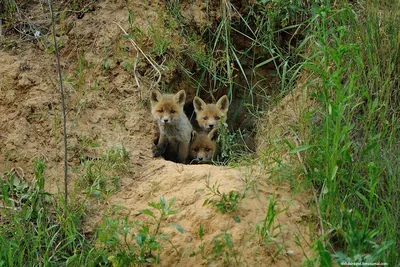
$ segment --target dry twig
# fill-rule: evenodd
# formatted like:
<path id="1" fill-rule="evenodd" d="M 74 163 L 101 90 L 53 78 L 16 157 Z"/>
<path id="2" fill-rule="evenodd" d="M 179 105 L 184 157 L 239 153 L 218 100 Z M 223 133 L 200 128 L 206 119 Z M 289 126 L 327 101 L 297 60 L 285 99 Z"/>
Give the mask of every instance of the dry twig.
<path id="1" fill-rule="evenodd" d="M 68 186 L 67 188 L 68 180 L 67 147 L 67 143 L 66 120 L 66 113 L 65 102 L 63 85 L 60 58 L 59 52 L 57 44 L 55 29 L 55 24 L 54 17 L 51 0 L 48 1 L 51 15 L 52 25 L 52 33 L 54 41 L 55 52 L 57 60 L 57 64 L 59 80 L 62 108 L 63 121 L 64 149 L 64 182 L 65 204 L 67 207 L 68 203 Z"/>

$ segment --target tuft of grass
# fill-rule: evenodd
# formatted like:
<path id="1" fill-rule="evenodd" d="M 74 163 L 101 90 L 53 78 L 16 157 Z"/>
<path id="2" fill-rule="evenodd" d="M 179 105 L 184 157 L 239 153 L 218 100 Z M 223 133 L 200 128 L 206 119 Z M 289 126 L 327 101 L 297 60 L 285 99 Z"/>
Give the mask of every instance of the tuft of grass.
<path id="1" fill-rule="evenodd" d="M 85 153 L 86 146 L 97 146 L 97 144 L 90 141 L 83 137 L 83 145 L 80 156 L 81 162 L 79 178 L 76 184 L 78 188 L 85 188 L 86 193 L 95 197 L 107 200 L 111 195 L 113 193 L 119 189 L 119 183 L 120 179 L 118 175 L 122 172 L 125 172 L 129 170 L 129 154 L 124 147 L 118 147 L 116 146 L 108 149 L 105 154 L 98 158 L 88 157 Z M 77 170 L 79 174 L 79 169 L 77 169 Z"/>
<path id="2" fill-rule="evenodd" d="M 226 124 L 220 121 L 218 128 L 218 137 L 217 142 L 218 150 L 215 162 L 215 164 L 226 165 L 246 165 L 252 162 L 252 157 L 250 156 L 252 152 L 247 146 L 245 142 L 245 138 L 240 129 L 236 131 L 229 131 Z"/>
<path id="3" fill-rule="evenodd" d="M 257 224 L 255 234 L 258 237 L 260 245 L 264 247 L 269 248 L 273 247 L 276 248 L 274 253 L 272 255 L 273 261 L 281 253 L 284 247 L 277 239 L 281 233 L 281 225 L 275 223 L 276 216 L 283 212 L 287 211 L 287 208 L 280 210 L 276 210 L 276 206 L 278 202 L 277 202 L 271 194 L 269 197 L 269 203 L 267 211 L 264 220 L 260 223 Z"/>
<path id="4" fill-rule="evenodd" d="M 210 197 L 204 201 L 203 206 L 209 204 L 215 206 L 220 212 L 224 213 L 228 213 L 236 211 L 238 205 L 240 200 L 242 199 L 239 193 L 235 191 L 231 191 L 227 193 L 221 193 L 219 190 L 219 186 L 218 182 L 211 186 L 210 183 L 209 178 L 208 176 L 206 183 L 206 188 L 210 191 L 206 194 Z"/>
<path id="5" fill-rule="evenodd" d="M 160 234 L 161 227 L 165 227 L 165 222 L 168 216 L 178 213 L 178 211 L 172 209 L 176 199 L 174 197 L 167 203 L 164 197 L 160 196 L 159 202 L 151 202 L 148 204 L 151 209 L 145 209 L 140 212 L 149 217 L 153 221 L 147 225 L 141 221 L 129 222 L 128 218 L 115 218 L 104 216 L 98 234 L 98 239 L 101 250 L 106 251 L 108 255 L 107 262 L 112 263 L 113 266 L 137 266 L 153 264 L 159 264 L 160 256 L 163 249 L 163 243 L 168 242 L 174 247 L 170 242 L 167 234 Z M 182 234 L 184 230 L 180 225 L 174 224 L 169 225 L 176 229 Z"/>
<path id="6" fill-rule="evenodd" d="M 91 257 L 91 253 L 89 247 L 89 239 L 86 239 L 81 228 L 82 212 L 82 206 L 78 205 L 77 209 L 70 207 L 66 207 L 62 196 L 52 196 L 44 190 L 45 180 L 44 172 L 45 168 L 44 163 L 39 160 L 34 160 L 34 176 L 31 183 L 23 182 L 17 173 L 9 173 L 0 177 L 1 195 L 1 201 L 4 206 L 1 207 L 0 240 L 2 247 L 0 251 L 0 266 L 7 266 L 63 265 L 67 262 L 79 262 L 84 265 Z"/>
<path id="7" fill-rule="evenodd" d="M 347 249 L 347 254 L 342 252 L 338 252 L 333 255 L 337 262 L 341 265 L 348 262 L 360 262 L 369 264 L 373 264 L 378 262 L 382 262 L 385 258 L 385 254 L 388 249 L 394 244 L 394 240 L 385 241 L 378 245 L 374 240 L 379 233 L 378 229 L 369 230 L 367 229 L 357 229 L 355 224 L 350 214 L 347 214 L 346 218 L 349 224 L 349 230 L 345 234 L 345 239 L 348 246 Z"/>
<path id="8" fill-rule="evenodd" d="M 222 260 L 224 266 L 239 266 L 243 264 L 239 251 L 235 247 L 230 234 L 225 231 L 215 235 L 209 243 L 204 242 L 204 228 L 202 224 L 200 224 L 198 234 L 201 243 L 197 252 L 193 251 L 189 256 L 194 258 L 197 254 L 201 255 L 202 259 L 204 260 L 204 264 L 211 264 L 219 260 Z"/>
<path id="9" fill-rule="evenodd" d="M 315 78 L 308 83 L 313 89 L 312 96 L 319 104 L 312 121 L 310 137 L 306 142 L 311 145 L 306 151 L 306 162 L 309 172 L 306 178 L 318 188 L 319 204 L 325 228 L 329 231 L 327 248 L 331 251 L 343 251 L 334 254 L 337 261 L 374 262 L 386 262 L 390 266 L 399 265 L 400 237 L 400 203 L 399 199 L 400 185 L 398 177 L 400 170 L 399 156 L 400 126 L 398 115 L 400 111 L 398 77 L 400 73 L 398 58 L 399 31 L 394 29 L 400 28 L 399 3 L 394 1 L 384 3 L 378 0 L 366 2 L 364 6 L 351 5 L 344 1 L 339 1 L 336 6 L 326 5 L 314 10 L 314 16 L 312 20 L 312 43 L 310 47 L 313 55 L 304 66 Z"/>
<path id="10" fill-rule="evenodd" d="M 294 83 L 295 79 L 301 68 L 299 57 L 301 49 L 305 45 L 304 39 L 305 23 L 311 16 L 311 7 L 319 5 L 321 1 L 254 1 L 241 8 L 231 1 L 216 3 L 207 2 L 204 16 L 207 20 L 201 23 L 193 31 L 193 27 L 180 12 L 180 5 L 178 0 L 167 4 L 167 9 L 180 29 L 179 33 L 186 41 L 187 50 L 181 51 L 186 55 L 177 59 L 184 73 L 188 75 L 196 89 L 196 95 L 206 94 L 210 96 L 220 90 L 225 90 L 231 101 L 240 98 L 242 108 L 246 107 L 252 113 L 257 113 L 262 109 L 266 108 L 266 103 L 270 100 L 272 87 L 268 86 L 278 80 L 270 75 L 266 75 L 265 65 L 274 65 L 276 70 L 273 76 L 279 76 L 282 94 L 288 91 L 290 85 Z M 220 11 L 220 16 L 217 20 L 211 11 L 214 7 Z"/>
<path id="11" fill-rule="evenodd" d="M 31 183 L 25 182 L 17 172 L 10 172 L 0 177 L 0 215 L 0 241 L 2 245 L 0 252 L 0 266 L 133 266 L 153 264 L 158 264 L 160 254 L 167 242 L 173 246 L 166 234 L 161 234 L 161 229 L 167 226 L 172 227 L 181 233 L 185 231 L 179 224 L 166 224 L 168 216 L 175 214 L 179 211 L 173 209 L 175 197 L 168 202 L 161 196 L 159 202 L 149 202 L 149 208 L 140 212 L 151 219 L 149 223 L 138 221 L 132 222 L 126 217 L 104 215 L 98 229 L 90 236 L 86 235 L 83 229 L 82 222 L 85 218 L 85 200 L 81 202 L 75 201 L 72 206 L 66 206 L 62 194 L 52 195 L 44 191 L 45 179 L 45 166 L 42 161 L 34 160 L 34 178 Z"/>
<path id="12" fill-rule="evenodd" d="M 168 28 L 161 26 L 160 28 L 160 25 L 164 25 L 164 19 L 163 15 L 160 11 L 158 14 L 158 20 L 155 25 L 150 21 L 149 22 L 148 21 L 149 25 L 148 35 L 153 44 L 153 46 L 152 53 L 156 56 L 163 56 L 167 51 L 169 47 L 172 43 L 172 35 L 171 30 L 170 32 Z"/>
<path id="13" fill-rule="evenodd" d="M 226 213 L 232 213 L 236 211 L 239 204 L 241 200 L 245 198 L 247 191 L 252 187 L 246 184 L 244 191 L 242 194 L 236 191 L 231 190 L 227 193 L 224 192 L 220 193 L 218 181 L 212 185 L 210 185 L 209 176 L 206 181 L 206 187 L 209 191 L 207 194 L 208 198 L 204 201 L 203 205 L 211 205 L 216 207 L 219 212 Z M 234 216 L 234 220 L 237 222 L 240 222 L 240 218 L 238 216 Z"/>
<path id="14" fill-rule="evenodd" d="M 272 57 L 257 64 L 257 68 L 273 63 L 281 82 L 281 93 L 292 89 L 300 71 L 306 72 L 307 80 L 303 91 L 316 105 L 294 126 L 300 129 L 307 129 L 308 133 L 301 145 L 294 146 L 288 141 L 289 152 L 304 155 L 304 162 L 299 160 L 304 170 L 305 184 L 315 186 L 321 217 L 323 233 L 315 248 L 319 255 L 314 263 L 329 266 L 334 265 L 333 258 L 340 263 L 344 261 L 357 262 L 382 262 L 395 266 L 399 264 L 400 245 L 399 240 L 400 203 L 399 199 L 400 185 L 398 177 L 400 166 L 398 159 L 400 155 L 399 84 L 398 79 L 400 68 L 398 53 L 399 33 L 396 29 L 400 28 L 399 3 L 395 1 L 384 1 L 374 0 L 362 5 L 346 1 L 324 2 L 310 1 L 311 7 L 308 19 L 294 20 L 304 37 L 296 40 L 299 35 L 295 34 L 295 42 L 285 46 L 281 43 L 284 32 L 279 30 L 273 31 L 282 39 L 260 38 Z M 288 1 L 256 1 L 259 7 L 269 14 L 268 18 L 258 17 L 260 22 L 265 20 L 265 28 L 278 26 L 269 19 L 292 18 L 304 13 L 295 6 L 287 6 Z M 268 155 L 274 155 L 276 148 L 269 147 L 267 151 L 259 151 L 267 157 L 261 160 L 260 164 L 267 165 L 263 160 L 277 162 L 279 167 L 284 160 L 276 156 L 271 159 Z M 282 25 L 286 32 L 291 26 Z M 296 168 L 286 163 L 285 168 Z"/>

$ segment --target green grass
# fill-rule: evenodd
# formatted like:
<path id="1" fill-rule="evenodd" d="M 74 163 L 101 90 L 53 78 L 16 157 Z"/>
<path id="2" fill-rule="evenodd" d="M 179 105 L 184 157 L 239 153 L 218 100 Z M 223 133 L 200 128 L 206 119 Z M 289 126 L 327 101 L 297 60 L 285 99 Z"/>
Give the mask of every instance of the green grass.
<path id="1" fill-rule="evenodd" d="M 311 2 L 306 6 L 300 2 L 290 5 L 289 1 L 257 1 L 251 12 L 233 22 L 231 15 L 235 12 L 232 6 L 227 6 L 215 28 L 208 28 L 202 38 L 206 43 L 204 56 L 196 58 L 200 71 L 206 72 L 206 64 L 218 67 L 218 71 L 209 69 L 212 87 L 228 87 L 228 94 L 242 89 L 249 98 L 244 98 L 243 105 L 249 104 L 254 109 L 257 102 L 252 100 L 255 96 L 268 97 L 263 91 L 258 91 L 257 83 L 247 85 L 248 77 L 240 85 L 234 84 L 229 66 L 234 65 L 238 76 L 245 67 L 236 61 L 236 55 L 240 54 L 241 59 L 251 58 L 254 62 L 251 66 L 253 73 L 271 62 L 275 67 L 280 89 L 274 93 L 280 96 L 284 95 L 293 88 L 301 71 L 308 72 L 307 91 L 319 107 L 306 114 L 304 121 L 297 127 L 311 129 L 305 139 L 306 145 L 297 150 L 305 155 L 306 183 L 316 186 L 325 234 L 322 238 L 331 256 L 339 261 L 346 257 L 360 260 L 356 255 L 368 255 L 361 259 L 386 262 L 390 265 L 398 264 L 400 210 L 398 173 L 400 173 L 399 152 L 399 73 L 398 51 L 400 18 L 398 14 L 399 4 L 395 1 L 384 2 L 374 1 L 363 5 L 355 3 L 351 5 L 344 1 L 336 1 L 334 7 L 327 1 Z M 232 38 L 235 32 L 251 40 L 253 46 L 239 52 Z M 269 57 L 260 60 L 259 55 L 249 53 L 254 48 L 262 49 Z M 284 35 L 289 32 L 291 38 L 288 42 Z M 207 80 L 203 73 L 201 79 Z"/>
<path id="2" fill-rule="evenodd" d="M 159 202 L 149 202 L 149 208 L 140 212 L 151 219 L 147 222 L 139 221 L 134 222 L 112 210 L 111 214 L 105 213 L 100 224 L 92 235 L 85 234 L 82 224 L 88 214 L 85 205 L 86 199 L 80 202 L 75 198 L 70 206 L 66 206 L 63 198 L 60 194 L 52 195 L 44 190 L 45 178 L 45 166 L 43 162 L 35 160 L 34 180 L 30 183 L 26 182 L 14 172 L 0 176 L 1 200 L 3 204 L 0 211 L 2 216 L 0 222 L 0 266 L 132 266 L 145 265 L 158 262 L 160 254 L 167 243 L 172 244 L 168 235 L 160 233 L 162 228 L 169 227 L 175 228 L 178 232 L 183 233 L 184 229 L 179 225 L 166 223 L 167 217 L 179 212 L 173 209 L 175 197 L 168 202 L 161 196 Z"/>
<path id="3" fill-rule="evenodd" d="M 74 167 L 75 174 L 78 176 L 75 183 L 76 189 L 80 193 L 84 193 L 102 200 L 107 201 L 110 196 L 120 188 L 119 183 L 121 174 L 129 171 L 130 166 L 129 163 L 129 154 L 124 146 L 114 146 L 106 150 L 104 154 L 96 157 L 86 155 L 86 149 L 90 147 L 95 147 L 99 145 L 85 137 L 83 137 L 81 147 L 76 149 L 82 165 Z"/>
<path id="4" fill-rule="evenodd" d="M 215 207 L 219 211 L 222 213 L 231 213 L 236 211 L 240 201 L 245 197 L 246 189 L 243 195 L 233 190 L 232 190 L 227 193 L 223 192 L 221 193 L 219 189 L 219 185 L 217 181 L 212 185 L 210 185 L 209 176 L 206 182 L 206 189 L 208 190 L 207 197 L 202 205 L 211 205 Z"/>
<path id="5" fill-rule="evenodd" d="M 1 13 L 2 23 L 4 24 L 4 28 L 5 27 L 12 25 L 13 19 L 15 18 L 16 6 L 15 2 L 11 0 L 5 0 L 7 1 L 2 1 L 0 4 L 0 15 Z"/>
<path id="6" fill-rule="evenodd" d="M 81 204 L 74 207 L 65 207 L 62 196 L 52 196 L 44 190 L 45 177 L 44 176 L 45 166 L 43 162 L 36 160 L 34 162 L 35 169 L 32 183 L 25 182 L 13 173 L 8 173 L 0 178 L 0 184 L 2 189 L 1 198 L 5 207 L 1 209 L 2 216 L 0 227 L 0 241 L 2 249 L 0 251 L 0 266 L 35 266 L 62 265 L 75 258 L 80 258 L 82 264 L 91 257 L 89 245 L 89 240 L 82 234 L 81 221 L 83 213 Z"/>
<path id="7" fill-rule="evenodd" d="M 177 210 L 172 209 L 176 199 L 172 198 L 168 203 L 162 195 L 158 202 L 152 202 L 148 203 L 149 208 L 139 211 L 150 218 L 150 222 L 146 223 L 139 221 L 130 222 L 127 217 L 119 218 L 104 216 L 98 232 L 99 250 L 107 251 L 109 255 L 107 259 L 115 266 L 138 266 L 159 265 L 160 255 L 167 242 L 174 246 L 169 240 L 168 234 L 161 234 L 161 229 L 167 227 L 174 227 L 178 232 L 183 233 L 184 229 L 179 225 L 166 223 L 167 217 L 177 213 Z"/>
<path id="8" fill-rule="evenodd" d="M 342 2 L 336 7 L 326 6 L 316 9 L 312 22 L 312 42 L 310 46 L 312 58 L 305 63 L 305 67 L 315 78 L 307 83 L 313 90 L 313 97 L 319 104 L 319 108 L 314 111 L 318 122 L 311 125 L 310 139 L 305 142 L 313 146 L 306 151 L 306 161 L 309 171 L 307 177 L 318 189 L 319 195 L 318 199 L 326 235 L 322 237 L 327 241 L 328 248 L 340 262 L 349 259 L 358 262 L 364 261 L 387 262 L 391 267 L 399 264 L 400 239 L 399 233 L 400 209 L 399 194 L 400 184 L 398 178 L 400 172 L 399 153 L 399 84 L 397 80 L 399 73 L 398 51 L 399 35 L 398 29 L 400 25 L 399 4 L 394 2 L 371 1 L 362 6 L 352 5 Z"/>
<path id="9" fill-rule="evenodd" d="M 210 242 L 204 242 L 204 227 L 201 223 L 197 235 L 200 241 L 199 247 L 188 256 L 190 257 L 194 257 L 199 254 L 203 260 L 203 264 L 207 264 L 209 265 L 220 260 L 224 266 L 240 266 L 244 264 L 240 251 L 236 248 L 231 235 L 225 231 L 218 234 L 213 237 Z"/>

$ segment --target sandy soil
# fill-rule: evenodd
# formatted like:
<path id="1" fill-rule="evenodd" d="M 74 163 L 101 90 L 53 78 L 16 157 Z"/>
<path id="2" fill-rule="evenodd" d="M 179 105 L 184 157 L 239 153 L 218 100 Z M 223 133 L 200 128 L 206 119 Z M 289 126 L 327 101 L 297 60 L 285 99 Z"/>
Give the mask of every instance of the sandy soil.
<path id="1" fill-rule="evenodd" d="M 232 264 L 236 266 L 283 266 L 298 265 L 304 261 L 303 249 L 307 255 L 311 255 L 310 243 L 310 235 L 307 223 L 312 220 L 307 204 L 308 198 L 306 194 L 299 194 L 293 198 L 289 186 L 271 183 L 259 170 L 252 168 L 232 168 L 207 165 L 185 165 L 159 160 L 154 160 L 149 163 L 146 171 L 139 178 L 126 185 L 116 194 L 111 197 L 110 202 L 127 208 L 127 213 L 132 220 L 146 220 L 146 216 L 142 215 L 137 211 L 148 208 L 147 202 L 158 202 L 160 196 L 164 196 L 168 202 L 175 196 L 177 200 L 173 208 L 180 212 L 168 218 L 167 222 L 181 225 L 185 229 L 185 233 L 181 234 L 171 228 L 164 228 L 165 233 L 169 233 L 173 244 L 181 254 L 178 254 L 168 243 L 161 259 L 162 266 L 198 266 L 205 262 L 199 252 L 201 241 L 198 235 L 200 225 L 202 225 L 205 233 L 203 242 L 206 253 L 211 253 L 209 257 L 213 255 L 211 251 L 213 245 L 212 241 L 217 235 L 226 231 L 232 237 L 234 254 L 236 253 L 236 259 L 231 255 Z M 211 197 L 206 186 L 207 180 L 210 186 L 218 184 L 221 193 L 232 191 L 243 193 L 247 186 L 250 186 L 245 197 L 239 204 L 236 212 L 230 213 L 221 213 L 213 205 L 203 205 L 204 201 Z M 273 234 L 277 234 L 276 241 L 282 245 L 283 252 L 274 260 L 272 256 L 277 252 L 278 247 L 271 241 L 267 246 L 261 241 L 255 227 L 263 222 L 270 202 L 269 196 L 273 196 L 277 202 L 276 211 L 283 211 L 277 217 L 274 224 L 275 229 Z M 298 235 L 302 248 L 295 243 L 295 235 Z M 240 222 L 234 221 L 234 216 L 239 216 Z M 195 257 L 189 256 L 193 251 L 197 252 Z"/>

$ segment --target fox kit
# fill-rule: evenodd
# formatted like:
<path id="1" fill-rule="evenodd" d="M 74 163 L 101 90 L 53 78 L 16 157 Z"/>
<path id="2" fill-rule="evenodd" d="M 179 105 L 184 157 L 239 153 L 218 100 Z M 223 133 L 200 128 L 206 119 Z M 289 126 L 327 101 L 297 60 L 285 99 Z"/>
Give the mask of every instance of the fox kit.
<path id="1" fill-rule="evenodd" d="M 185 102 L 186 95 L 184 91 L 182 90 L 175 94 L 162 94 L 157 91 L 152 91 L 150 96 L 151 104 L 151 111 L 154 118 L 157 122 L 159 130 L 159 138 L 157 143 L 153 148 L 154 157 L 162 156 L 166 159 L 181 163 L 185 161 L 188 155 L 189 146 L 191 137 L 192 127 L 187 117 L 183 111 L 183 106 Z"/>
<path id="2" fill-rule="evenodd" d="M 196 96 L 193 101 L 194 109 L 195 107 L 196 118 L 199 125 L 203 130 L 209 131 L 213 129 L 218 127 L 218 122 L 222 119 L 224 124 L 225 123 L 229 106 L 229 102 L 228 97 L 225 95 L 218 100 L 216 104 L 207 104 L 200 98 Z"/>
<path id="3" fill-rule="evenodd" d="M 218 129 L 215 128 L 208 133 L 202 133 L 200 134 L 195 131 L 192 132 L 192 139 L 189 152 L 189 163 L 210 163 L 216 154 L 217 146 L 216 142 L 218 135 Z"/>

